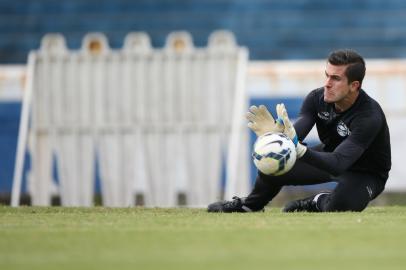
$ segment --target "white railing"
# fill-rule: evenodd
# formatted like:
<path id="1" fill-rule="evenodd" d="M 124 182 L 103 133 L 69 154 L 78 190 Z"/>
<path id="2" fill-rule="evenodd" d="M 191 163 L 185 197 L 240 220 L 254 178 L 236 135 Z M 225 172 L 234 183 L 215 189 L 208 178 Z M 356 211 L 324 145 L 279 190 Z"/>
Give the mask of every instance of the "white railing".
<path id="1" fill-rule="evenodd" d="M 105 36 L 99 33 L 92 33 L 85 36 L 81 50 L 75 51 L 66 49 L 64 36 L 51 34 L 44 37 L 40 50 L 31 52 L 28 65 L 28 75 L 23 108 L 12 198 L 12 205 L 18 205 L 26 140 L 25 136 L 29 135 L 28 147 L 31 158 L 31 171 L 29 177 L 29 188 L 33 205 L 49 205 L 55 182 L 52 178 L 52 162 L 56 160 L 59 176 L 57 191 L 61 197 L 62 206 L 92 206 L 96 162 L 99 162 L 103 204 L 107 206 L 133 206 L 135 194 L 144 194 L 145 206 L 176 206 L 178 194 L 185 194 L 188 206 L 201 206 L 218 199 L 224 194 L 221 185 L 222 169 L 226 160 L 227 179 L 226 194 L 246 194 L 248 190 L 247 133 L 242 116 L 247 108 L 247 99 L 245 91 L 245 69 L 248 59 L 247 49 L 236 46 L 233 34 L 225 31 L 218 31 L 211 34 L 207 48 L 194 48 L 191 35 L 185 32 L 175 32 L 170 34 L 163 50 L 150 47 L 149 37 L 144 33 L 131 33 L 126 37 L 124 48 L 112 51 Z M 29 132 L 28 128 L 30 111 L 31 121 Z"/>

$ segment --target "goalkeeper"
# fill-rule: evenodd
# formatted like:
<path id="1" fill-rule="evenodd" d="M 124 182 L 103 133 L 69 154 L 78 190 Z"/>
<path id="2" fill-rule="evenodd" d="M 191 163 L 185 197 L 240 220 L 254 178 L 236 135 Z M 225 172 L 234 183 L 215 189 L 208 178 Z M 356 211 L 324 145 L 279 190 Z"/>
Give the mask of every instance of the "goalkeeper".
<path id="1" fill-rule="evenodd" d="M 331 182 L 337 182 L 335 189 L 328 192 L 321 192 L 305 199 L 289 202 L 282 211 L 289 212 L 302 211 L 315 212 L 338 211 L 361 211 L 365 209 L 370 201 L 377 197 L 384 189 L 391 165 L 391 153 L 389 132 L 385 116 L 379 104 L 369 96 L 361 87 L 365 72 L 365 63 L 363 58 L 353 50 L 339 50 L 331 53 L 326 64 L 325 74 L 326 78 L 324 87 L 316 89 L 309 93 L 303 103 L 298 119 L 293 126 L 288 116 L 287 110 L 283 104 L 277 104 L 276 109 L 278 117 L 276 122 L 265 106 L 252 106 L 247 114 L 248 126 L 258 136 L 268 132 L 283 132 L 295 142 L 298 159 L 292 169 L 284 175 L 277 176 L 265 175 L 259 172 L 252 192 L 245 198 L 234 197 L 232 201 L 222 201 L 213 203 L 208 206 L 208 212 L 249 212 L 262 210 L 279 192 L 283 186 L 292 185 L 307 185 Z M 310 148 L 301 143 L 308 134 L 314 125 L 316 125 L 321 144 Z"/>

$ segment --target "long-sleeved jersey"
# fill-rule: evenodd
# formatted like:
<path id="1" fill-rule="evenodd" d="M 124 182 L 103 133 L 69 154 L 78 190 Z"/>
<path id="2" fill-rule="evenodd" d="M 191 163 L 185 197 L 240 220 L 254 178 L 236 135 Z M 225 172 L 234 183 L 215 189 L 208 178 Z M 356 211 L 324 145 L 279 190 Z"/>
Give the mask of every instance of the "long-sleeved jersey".
<path id="1" fill-rule="evenodd" d="M 356 171 L 369 173 L 377 175 L 385 181 L 388 177 L 388 173 L 391 167 L 391 152 L 389 131 L 385 116 L 379 104 L 361 89 L 356 101 L 350 108 L 343 112 L 336 112 L 334 104 L 324 102 L 323 92 L 324 88 L 318 88 L 309 93 L 305 99 L 298 118 L 294 125 L 300 141 L 306 137 L 315 123 L 320 140 L 323 145 L 323 151 L 318 151 L 309 148 L 301 159 L 309 164 L 313 165 L 334 175 L 339 175 L 346 171 Z"/>

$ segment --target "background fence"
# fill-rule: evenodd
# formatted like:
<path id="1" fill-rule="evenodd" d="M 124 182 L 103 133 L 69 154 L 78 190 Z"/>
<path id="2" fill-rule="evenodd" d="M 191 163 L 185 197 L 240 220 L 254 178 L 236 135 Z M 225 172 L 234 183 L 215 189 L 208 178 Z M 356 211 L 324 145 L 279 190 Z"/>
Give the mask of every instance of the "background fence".
<path id="1" fill-rule="evenodd" d="M 66 48 L 64 37 L 60 35 L 48 35 L 43 38 L 41 49 L 29 55 L 27 86 L 24 98 L 13 193 L 13 204 L 17 204 L 23 168 L 25 137 L 30 111 L 32 116 L 28 134 L 28 147 L 31 159 L 31 169 L 29 173 L 29 191 L 34 205 L 50 205 L 52 192 L 60 194 L 62 206 L 90 206 L 93 202 L 93 190 L 97 162 L 99 170 L 103 205 L 109 206 L 134 206 L 136 194 L 143 194 L 145 206 L 173 206 L 178 204 L 178 196 L 182 194 L 187 205 L 204 205 L 227 194 L 248 193 L 247 134 L 242 116 L 247 108 L 245 85 L 247 49 L 237 47 L 231 32 L 217 31 L 210 36 L 207 48 L 194 48 L 191 36 L 185 32 L 175 32 L 170 34 L 163 49 L 153 49 L 146 33 L 129 33 L 122 50 L 110 50 L 106 37 L 98 32 L 84 36 L 82 51 L 71 51 Z M 226 183 L 221 183 L 222 172 L 227 173 Z M 58 179 L 53 178 L 53 163 L 56 167 Z"/>

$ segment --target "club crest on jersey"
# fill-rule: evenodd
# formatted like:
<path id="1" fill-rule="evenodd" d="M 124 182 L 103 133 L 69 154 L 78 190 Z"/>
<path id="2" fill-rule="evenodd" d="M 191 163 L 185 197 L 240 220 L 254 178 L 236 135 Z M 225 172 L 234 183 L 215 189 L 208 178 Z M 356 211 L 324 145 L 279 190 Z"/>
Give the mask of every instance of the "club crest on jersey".
<path id="1" fill-rule="evenodd" d="M 347 126 L 346 126 L 344 122 L 340 121 L 337 126 L 337 131 L 340 136 L 343 137 L 349 136 L 351 133 L 351 132 Z"/>
<path id="2" fill-rule="evenodd" d="M 325 120 L 329 120 L 330 115 L 329 112 L 318 112 L 318 117 L 321 119 Z"/>

